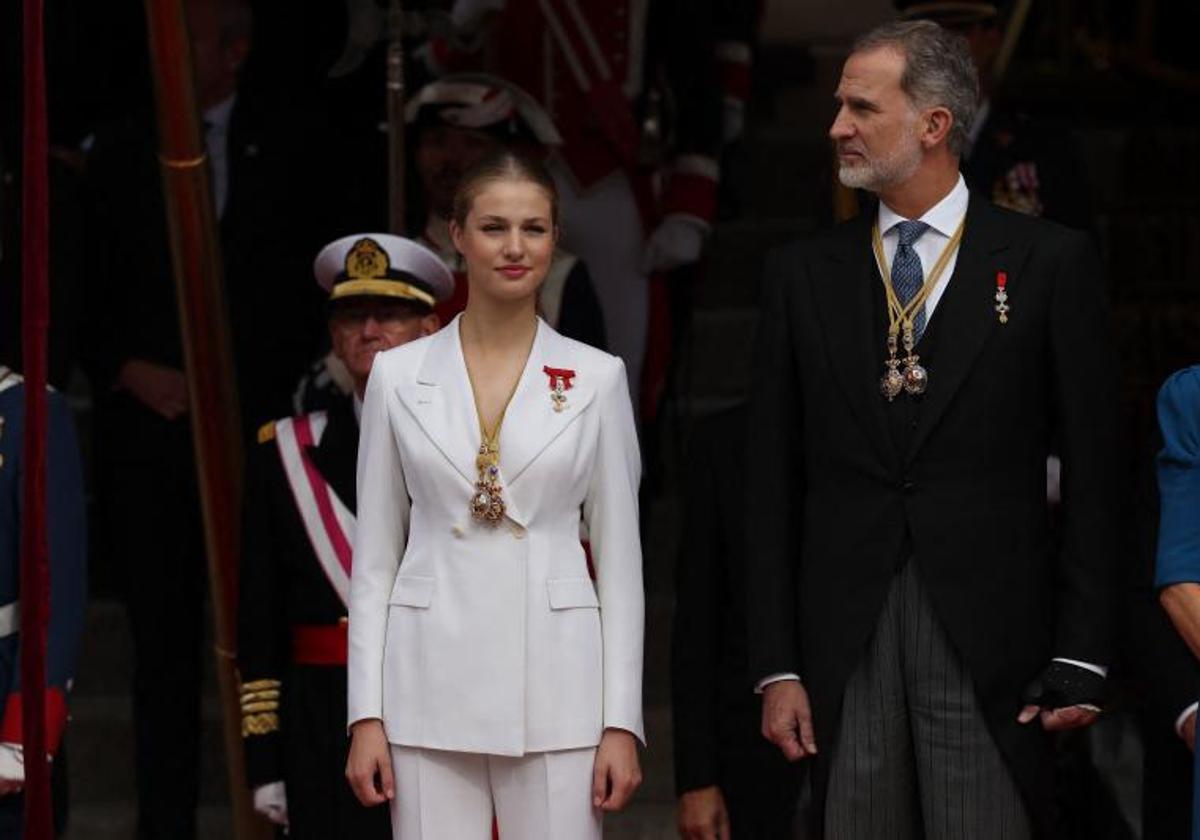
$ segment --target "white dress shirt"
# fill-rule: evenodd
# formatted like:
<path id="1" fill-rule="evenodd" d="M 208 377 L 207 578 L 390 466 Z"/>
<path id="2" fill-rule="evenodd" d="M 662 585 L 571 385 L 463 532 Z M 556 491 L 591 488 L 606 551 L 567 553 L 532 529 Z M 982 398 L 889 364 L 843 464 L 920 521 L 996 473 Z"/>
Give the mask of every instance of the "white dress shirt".
<path id="1" fill-rule="evenodd" d="M 232 95 L 221 102 L 204 111 L 205 143 L 210 163 L 214 200 L 218 218 L 222 218 L 228 196 L 229 180 L 229 164 L 228 145 L 229 129 L 236 96 Z"/>
<path id="2" fill-rule="evenodd" d="M 924 276 L 928 279 L 928 275 L 966 215 L 970 195 L 961 173 L 957 182 L 947 195 L 920 217 L 919 221 L 929 224 L 929 229 L 911 246 L 921 262 Z M 894 211 L 881 200 L 878 212 L 878 224 L 882 236 L 884 252 L 889 269 L 893 264 L 898 244 L 899 233 L 895 226 L 907 219 Z M 950 281 L 956 265 L 957 249 L 949 258 L 944 270 L 925 303 L 926 323 L 931 323 L 934 312 Z"/>

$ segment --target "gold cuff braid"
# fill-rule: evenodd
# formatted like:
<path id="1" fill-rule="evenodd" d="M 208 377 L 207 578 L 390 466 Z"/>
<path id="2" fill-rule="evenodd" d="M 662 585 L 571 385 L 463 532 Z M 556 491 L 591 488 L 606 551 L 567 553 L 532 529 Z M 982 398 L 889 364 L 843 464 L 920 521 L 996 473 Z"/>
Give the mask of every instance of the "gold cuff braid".
<path id="1" fill-rule="evenodd" d="M 278 714 L 273 712 L 245 715 L 242 722 L 242 737 L 260 736 L 269 734 L 279 731 L 280 725 Z"/>

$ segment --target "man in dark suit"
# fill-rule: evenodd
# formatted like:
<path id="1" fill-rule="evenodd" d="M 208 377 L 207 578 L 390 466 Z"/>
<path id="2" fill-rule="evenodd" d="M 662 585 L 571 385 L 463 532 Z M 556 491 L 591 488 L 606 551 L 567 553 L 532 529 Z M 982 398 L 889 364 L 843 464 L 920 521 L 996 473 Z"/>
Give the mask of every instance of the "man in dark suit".
<path id="1" fill-rule="evenodd" d="M 388 809 L 363 807 L 355 798 L 343 775 L 347 757 L 346 714 L 347 597 L 352 529 L 356 507 L 355 481 L 359 436 L 358 414 L 375 354 L 436 331 L 440 324 L 432 305 L 451 296 L 455 280 L 436 253 L 397 236 L 365 234 L 341 238 L 323 249 L 315 262 L 318 282 L 329 294 L 329 330 L 333 350 L 354 382 L 354 394 L 321 411 L 274 421 L 263 426 L 250 459 L 240 586 L 238 655 L 247 779 L 252 788 L 255 808 L 298 840 L 367 840 L 392 837 Z"/>
<path id="2" fill-rule="evenodd" d="M 674 757 L 678 829 L 683 840 L 726 840 L 730 837 L 772 840 L 788 834 L 796 802 L 797 766 L 790 764 L 759 735 L 759 711 L 747 667 L 744 570 L 745 514 L 738 502 L 744 498 L 744 464 L 747 436 L 745 406 L 739 406 L 698 421 L 693 435 L 685 493 L 684 527 L 675 576 L 676 605 L 673 625 L 671 674 Z"/>
<path id="3" fill-rule="evenodd" d="M 201 667 L 205 578 L 190 417 L 203 407 L 189 405 L 153 119 L 143 111 L 99 129 L 87 163 L 95 198 L 87 363 L 95 397 L 95 446 L 99 519 L 104 553 L 121 571 L 134 650 L 133 687 L 139 838 L 194 838 L 199 783 Z M 242 418 L 247 438 L 265 419 L 287 413 L 292 386 L 319 346 L 325 305 L 318 291 L 297 287 L 296 278 L 309 275 L 310 257 L 330 236 L 328 214 L 339 205 L 324 193 L 313 174 L 337 168 L 316 166 L 320 122 L 262 101 L 260 93 L 239 87 L 239 71 L 250 49 L 251 22 L 248 9 L 237 0 L 188 0 L 187 9 L 217 216 Z"/>
<path id="4" fill-rule="evenodd" d="M 829 134 L 837 146 L 841 182 L 877 194 L 879 206 L 823 236 L 782 249 L 771 257 L 751 413 L 756 445 L 748 460 L 748 579 L 751 673 L 763 695 L 763 733 L 793 759 L 812 758 L 815 821 L 832 837 L 1022 838 L 1052 832 L 1049 731 L 1084 726 L 1095 720 L 1111 655 L 1118 515 L 1113 478 L 1117 433 L 1110 377 L 1113 368 L 1098 261 L 1086 235 L 995 207 L 967 190 L 958 167 L 978 98 L 978 80 L 966 43 L 931 21 L 888 24 L 856 42 L 835 95 L 841 107 Z M 1044 464 L 1053 438 L 1063 458 L 1061 546 L 1051 546 Z"/>

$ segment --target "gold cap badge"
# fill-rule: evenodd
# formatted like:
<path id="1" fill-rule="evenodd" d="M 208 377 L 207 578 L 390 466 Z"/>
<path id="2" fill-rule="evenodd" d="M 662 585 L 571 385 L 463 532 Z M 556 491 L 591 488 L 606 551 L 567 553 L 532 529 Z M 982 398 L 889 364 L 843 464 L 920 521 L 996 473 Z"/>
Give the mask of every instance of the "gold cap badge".
<path id="1" fill-rule="evenodd" d="M 369 238 L 362 238 L 356 242 L 347 254 L 345 262 L 345 270 L 348 280 L 381 279 L 387 278 L 390 267 L 390 261 L 386 252 L 377 242 Z"/>

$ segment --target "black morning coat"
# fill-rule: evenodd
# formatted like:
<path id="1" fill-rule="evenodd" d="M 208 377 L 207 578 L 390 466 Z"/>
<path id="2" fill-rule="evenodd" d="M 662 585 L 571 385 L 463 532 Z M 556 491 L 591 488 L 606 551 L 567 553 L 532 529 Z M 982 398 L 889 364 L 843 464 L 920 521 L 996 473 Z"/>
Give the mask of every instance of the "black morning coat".
<path id="1" fill-rule="evenodd" d="M 827 233 L 783 247 L 769 258 L 751 408 L 752 450 L 747 460 L 748 527 L 747 580 L 751 673 L 756 680 L 776 672 L 800 673 L 810 695 L 819 754 L 814 767 L 814 800 L 822 803 L 845 683 L 868 644 L 894 573 L 911 557 L 951 640 L 973 677 L 986 720 L 1043 833 L 1048 829 L 1051 787 L 1050 738 L 1036 725 L 1017 725 L 1022 690 L 1055 657 L 1110 664 L 1121 515 L 1115 494 L 1117 437 L 1115 364 L 1101 268 L 1087 235 L 992 206 L 972 193 L 956 267 L 918 348 L 931 379 L 924 398 L 901 397 L 889 406 L 877 386 L 884 369 L 886 325 L 881 279 L 870 247 L 875 208 Z M 1063 517 L 1058 548 L 1050 539 L 1044 464 L 1053 438 L 1063 463 Z M 995 310 L 998 272 L 1006 272 L 1011 313 L 1002 325 Z"/>

